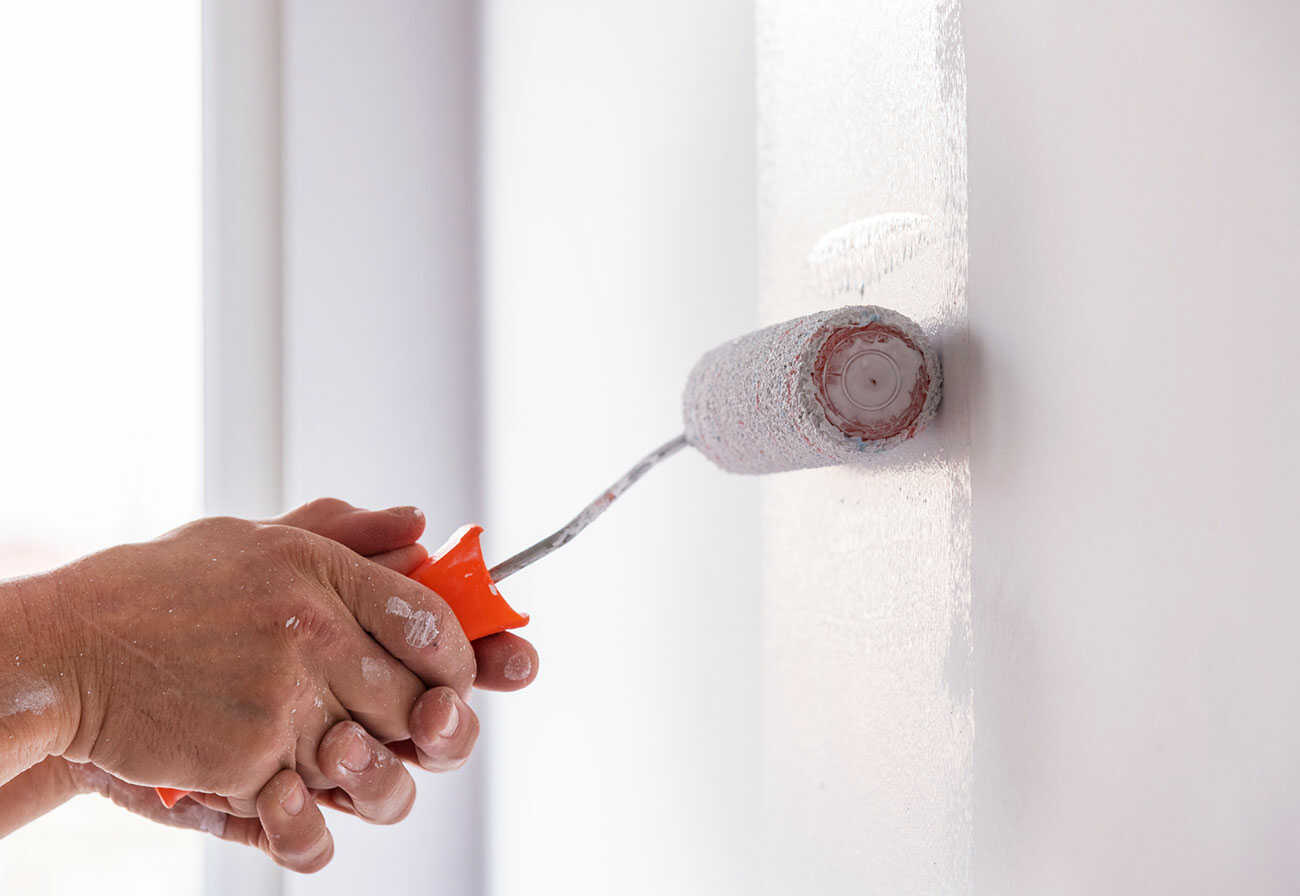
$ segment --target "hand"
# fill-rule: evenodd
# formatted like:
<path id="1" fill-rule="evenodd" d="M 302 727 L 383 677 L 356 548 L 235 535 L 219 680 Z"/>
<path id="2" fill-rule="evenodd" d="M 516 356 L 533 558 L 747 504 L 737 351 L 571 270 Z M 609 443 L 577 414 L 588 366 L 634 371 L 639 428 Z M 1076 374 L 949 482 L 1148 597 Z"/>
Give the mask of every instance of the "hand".
<path id="1" fill-rule="evenodd" d="M 90 763 L 124 780 L 165 784 L 225 797 L 224 809 L 249 818 L 257 813 L 259 792 L 281 769 L 295 769 L 308 786 L 324 789 L 341 783 L 337 767 L 324 769 L 318 754 L 327 730 L 352 717 L 382 741 L 413 740 L 436 766 L 439 751 L 455 760 L 478 727 L 464 699 L 475 674 L 475 656 L 447 607 L 430 591 L 317 535 L 284 525 L 217 519 L 191 524 L 155 542 L 112 549 L 62 570 L 61 599 L 52 603 L 69 638 L 66 642 L 78 698 L 77 724 L 61 754 L 73 761 Z M 447 752 L 438 736 L 454 709 L 461 747 Z M 393 596 L 406 603 L 421 621 L 419 628 L 385 608 Z M 339 508 L 308 505 L 318 513 Z"/>
<path id="2" fill-rule="evenodd" d="M 257 846 L 285 868 L 309 874 L 324 867 L 333 856 L 333 843 L 317 805 L 302 786 L 301 780 L 293 771 L 283 770 L 264 787 L 258 801 L 259 818 L 238 818 L 185 799 L 169 810 L 162 804 L 153 788 L 124 781 L 90 764 L 71 763 L 61 757 L 52 756 L 19 775 L 0 788 L 0 837 L 80 794 L 97 794 L 134 813 L 159 824 L 205 832 L 226 840 Z"/>
<path id="3" fill-rule="evenodd" d="M 468 757 L 479 732 L 477 718 L 470 712 L 458 725 L 449 727 L 451 708 L 455 706 L 446 692 L 435 688 L 421 697 L 411 715 L 411 741 L 382 745 L 355 723 L 341 721 L 322 738 L 317 763 L 338 787 L 310 792 L 317 803 L 381 824 L 395 823 L 408 815 L 414 796 L 414 785 L 400 759 L 440 772 L 460 767 Z M 257 802 L 258 817 L 245 818 L 232 815 L 227 799 L 209 794 L 193 794 L 170 811 L 161 806 L 150 789 L 138 788 L 116 779 L 94 778 L 97 790 L 124 807 L 165 824 L 203 829 L 224 839 L 260 848 L 287 869 L 308 873 L 325 866 L 332 854 L 332 842 L 324 818 L 314 804 L 299 802 L 301 778 L 286 770 L 270 781 Z M 359 510 L 341 502 L 322 499 L 282 517 L 278 522 L 314 531 L 359 551 L 379 551 L 369 558 L 406 576 L 424 560 L 426 553 L 422 546 L 402 542 L 420 536 L 400 526 L 401 508 L 377 514 Z M 509 632 L 473 641 L 478 671 L 477 688 L 509 692 L 525 687 L 535 678 L 539 660 L 531 643 Z M 283 796 L 293 808 L 304 806 L 298 815 L 290 815 L 282 805 Z M 348 759 L 349 749 L 360 751 Z"/>
<path id="4" fill-rule="evenodd" d="M 353 722 L 339 722 L 321 740 L 316 764 L 340 786 L 338 790 L 316 790 L 304 801 L 305 785 L 296 771 L 284 770 L 269 781 L 255 800 L 256 817 L 240 817 L 225 797 L 197 794 L 168 811 L 157 799 L 151 787 L 132 784 L 88 763 L 72 763 L 54 755 L 0 788 L 0 834 L 15 829 L 79 792 L 100 793 L 126 808 L 160 823 L 204 830 L 230 840 L 260 847 L 285 867 L 308 872 L 324 866 L 332 854 L 332 842 L 316 804 L 317 800 L 376 822 L 391 823 L 408 813 L 415 787 L 395 755 L 399 754 L 438 771 L 462 763 L 477 734 L 477 721 L 470 712 L 458 726 L 448 726 L 450 707 L 458 706 L 444 689 L 435 689 L 422 696 L 410 721 L 413 740 L 385 748 Z M 342 502 L 323 498 L 270 523 L 295 526 L 335 540 L 356 551 L 372 552 L 371 559 L 400 573 L 410 573 L 427 554 L 414 540 L 422 533 L 423 517 L 411 507 L 377 512 L 363 511 Z M 482 688 L 516 690 L 535 678 L 537 656 L 530 643 L 505 632 L 474 643 Z"/>

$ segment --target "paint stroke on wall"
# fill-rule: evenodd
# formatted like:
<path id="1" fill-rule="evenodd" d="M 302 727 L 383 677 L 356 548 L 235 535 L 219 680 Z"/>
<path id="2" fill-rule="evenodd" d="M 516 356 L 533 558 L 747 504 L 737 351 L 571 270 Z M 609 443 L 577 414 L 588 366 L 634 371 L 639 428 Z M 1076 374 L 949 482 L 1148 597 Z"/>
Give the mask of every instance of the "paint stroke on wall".
<path id="1" fill-rule="evenodd" d="M 921 323 L 943 351 L 947 390 L 937 425 L 910 445 L 868 467 L 814 470 L 772 476 L 764 482 L 763 759 L 766 875 L 771 892 L 963 894 L 971 887 L 973 717 L 971 676 L 969 426 L 966 381 L 966 260 L 965 77 L 958 1 L 888 0 L 866 6 L 846 0 L 759 0 L 757 20 L 759 135 L 759 269 L 762 322 L 771 323 L 853 300 L 894 307 Z M 862 292 L 845 296 L 805 261 L 811 249 L 827 232 L 885 212 L 928 215 L 939 228 L 934 247 L 894 264 L 875 262 L 888 276 L 859 272 Z M 837 271 L 836 283 L 855 279 Z"/>

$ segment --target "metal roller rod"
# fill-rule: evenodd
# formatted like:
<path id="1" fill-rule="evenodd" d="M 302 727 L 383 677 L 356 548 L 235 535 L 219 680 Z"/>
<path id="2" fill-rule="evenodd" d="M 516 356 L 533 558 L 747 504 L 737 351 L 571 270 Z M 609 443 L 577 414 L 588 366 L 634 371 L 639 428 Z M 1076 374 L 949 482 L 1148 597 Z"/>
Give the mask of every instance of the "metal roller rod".
<path id="1" fill-rule="evenodd" d="M 566 525 L 542 540 L 493 567 L 489 573 L 492 580 L 497 583 L 528 566 L 569 542 L 598 517 L 620 496 L 654 466 L 676 453 L 688 444 L 684 433 L 667 442 L 646 456 L 617 481 L 584 508 Z"/>

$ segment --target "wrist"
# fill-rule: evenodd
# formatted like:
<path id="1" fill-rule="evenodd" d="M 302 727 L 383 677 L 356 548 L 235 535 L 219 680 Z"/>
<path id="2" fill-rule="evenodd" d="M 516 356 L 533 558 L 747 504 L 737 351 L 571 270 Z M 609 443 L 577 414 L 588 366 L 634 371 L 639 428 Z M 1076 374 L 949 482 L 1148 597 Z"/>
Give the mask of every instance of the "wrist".
<path id="1" fill-rule="evenodd" d="M 0 782 L 51 756 L 61 755 L 76 738 L 83 718 L 83 674 L 78 662 L 84 652 L 75 641 L 76 628 L 68 614 L 67 568 L 0 583 L 0 618 L 5 622 L 0 637 L 0 730 L 5 744 L 0 762 Z"/>

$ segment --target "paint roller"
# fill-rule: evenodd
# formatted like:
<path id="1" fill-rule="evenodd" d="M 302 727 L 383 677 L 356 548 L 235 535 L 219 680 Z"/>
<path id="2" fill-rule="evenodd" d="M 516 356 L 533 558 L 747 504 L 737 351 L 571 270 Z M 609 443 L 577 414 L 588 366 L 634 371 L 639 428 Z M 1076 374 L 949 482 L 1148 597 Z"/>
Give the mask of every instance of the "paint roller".
<path id="1" fill-rule="evenodd" d="M 495 585 L 572 540 L 650 469 L 690 445 L 722 469 L 737 473 L 769 473 L 860 462 L 913 437 L 933 418 L 941 397 L 940 360 L 919 327 L 904 315 L 885 308 L 861 305 L 820 312 L 758 330 L 708 351 L 691 371 L 683 395 L 684 432 L 647 455 L 558 531 L 488 570 L 481 554 L 479 525 L 462 527 L 410 575 L 434 591 L 450 606 L 470 641 L 527 624 L 528 617 L 511 608 Z M 164 803 L 170 808 L 186 791 L 157 788 Z"/>
<path id="2" fill-rule="evenodd" d="M 684 433 L 651 452 L 557 532 L 490 569 L 490 578 L 497 583 L 569 542 L 650 469 L 688 445 L 695 448 L 722 469 L 737 473 L 771 473 L 858 462 L 915 436 L 933 418 L 941 397 L 940 360 L 920 328 L 903 314 L 877 306 L 850 306 L 793 319 L 746 335 L 707 352 L 690 372 L 683 396 Z"/>

